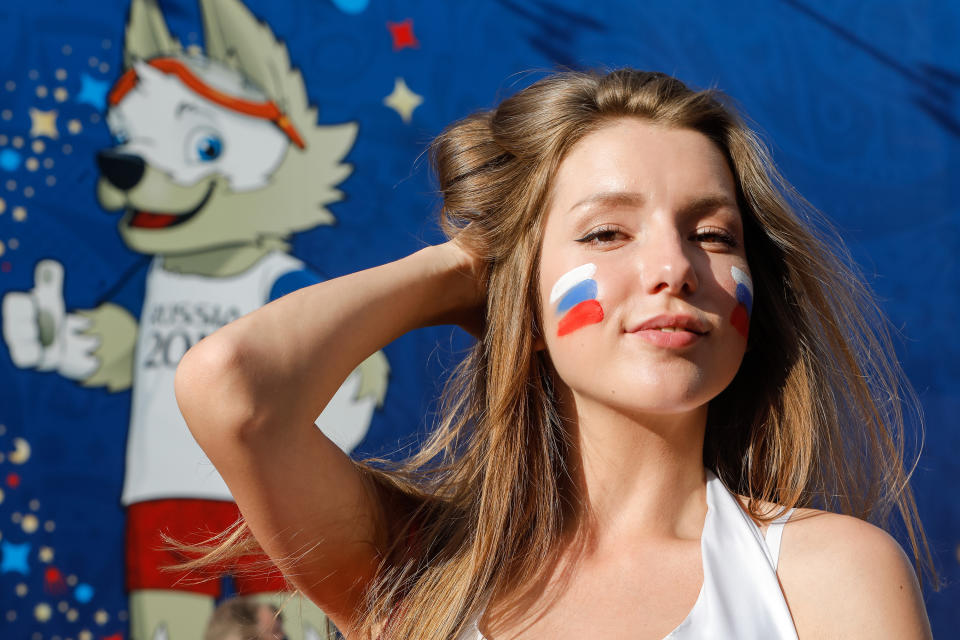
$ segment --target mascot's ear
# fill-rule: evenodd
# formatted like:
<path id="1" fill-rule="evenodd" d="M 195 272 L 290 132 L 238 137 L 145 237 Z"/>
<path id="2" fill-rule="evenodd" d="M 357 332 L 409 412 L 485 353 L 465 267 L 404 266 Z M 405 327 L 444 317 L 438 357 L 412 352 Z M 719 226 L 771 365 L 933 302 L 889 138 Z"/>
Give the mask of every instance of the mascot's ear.
<path id="1" fill-rule="evenodd" d="M 124 57 L 124 68 L 129 68 L 135 60 L 147 60 L 160 56 L 171 56 L 181 53 L 181 46 L 178 40 L 171 35 L 156 0 L 132 0 L 125 34 Z"/>
<path id="2" fill-rule="evenodd" d="M 134 60 L 131 65 L 135 70 L 137 75 L 141 82 L 147 82 L 151 80 L 158 80 L 167 76 L 161 71 L 140 60 Z"/>
<path id="3" fill-rule="evenodd" d="M 307 104 L 306 95 L 299 72 L 292 70 L 287 47 L 278 40 L 268 25 L 258 20 L 240 0 L 200 0 L 204 26 L 205 52 L 207 56 L 238 71 L 261 90 L 284 111 L 288 111 L 292 105 Z"/>

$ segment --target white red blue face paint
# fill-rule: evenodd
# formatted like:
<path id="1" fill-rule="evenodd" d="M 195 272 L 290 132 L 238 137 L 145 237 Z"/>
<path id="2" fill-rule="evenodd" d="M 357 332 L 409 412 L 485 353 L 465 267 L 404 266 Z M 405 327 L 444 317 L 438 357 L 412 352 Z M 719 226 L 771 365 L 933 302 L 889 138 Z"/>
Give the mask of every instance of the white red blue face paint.
<path id="1" fill-rule="evenodd" d="M 602 307 L 597 299 L 598 288 L 597 283 L 593 278 L 596 272 L 596 265 L 588 263 L 570 270 L 558 279 L 551 290 L 550 301 L 551 305 L 556 304 L 555 311 L 559 318 L 557 336 L 562 337 L 588 325 L 599 323 L 604 316 Z"/>
<path id="2" fill-rule="evenodd" d="M 753 300 L 753 283 L 748 273 L 736 267 L 731 267 L 731 275 L 736 284 L 736 290 L 735 295 L 738 303 L 731 315 L 730 320 L 734 327 L 744 338 L 748 338 L 750 316 L 752 312 Z"/>

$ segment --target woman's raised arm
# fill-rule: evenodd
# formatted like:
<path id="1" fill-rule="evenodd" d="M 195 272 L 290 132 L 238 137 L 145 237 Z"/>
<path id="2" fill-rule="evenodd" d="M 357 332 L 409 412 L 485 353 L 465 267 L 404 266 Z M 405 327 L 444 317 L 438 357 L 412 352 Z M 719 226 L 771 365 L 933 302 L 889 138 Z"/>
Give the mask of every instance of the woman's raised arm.
<path id="1" fill-rule="evenodd" d="M 350 460 L 313 423 L 348 374 L 369 355 L 409 330 L 436 324 L 457 323 L 469 326 L 478 315 L 483 296 L 479 260 L 453 242 L 425 248 L 395 262 L 311 286 L 285 296 L 229 324 L 197 344 L 183 358 L 177 370 L 175 384 L 177 402 L 192 433 L 225 480 L 256 539 L 296 586 L 322 607 L 345 632 L 379 563 L 388 530 L 383 507 Z"/>

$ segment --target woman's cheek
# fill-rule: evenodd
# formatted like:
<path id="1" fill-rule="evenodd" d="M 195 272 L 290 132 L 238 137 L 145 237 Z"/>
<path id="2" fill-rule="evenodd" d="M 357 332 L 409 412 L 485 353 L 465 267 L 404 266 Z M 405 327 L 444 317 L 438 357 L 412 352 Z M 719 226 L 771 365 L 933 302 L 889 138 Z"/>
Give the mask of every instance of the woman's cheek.
<path id="1" fill-rule="evenodd" d="M 735 295 L 737 304 L 730 316 L 730 322 L 739 333 L 746 339 L 749 333 L 750 315 L 751 317 L 753 302 L 753 284 L 749 273 L 734 266 L 731 269 L 731 275 L 736 285 Z"/>
<path id="2" fill-rule="evenodd" d="M 564 337 L 582 328 L 601 322 L 604 317 L 604 311 L 598 299 L 598 282 L 594 279 L 597 269 L 594 263 L 586 263 L 568 271 L 559 277 L 553 285 L 549 299 L 550 309 L 557 321 L 557 337 Z"/>

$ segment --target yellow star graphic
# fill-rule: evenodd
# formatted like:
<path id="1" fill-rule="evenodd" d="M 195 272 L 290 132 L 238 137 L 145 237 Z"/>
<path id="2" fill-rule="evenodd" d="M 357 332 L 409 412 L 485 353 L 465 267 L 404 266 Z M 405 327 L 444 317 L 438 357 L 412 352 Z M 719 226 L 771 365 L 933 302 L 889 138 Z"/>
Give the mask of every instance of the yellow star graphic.
<path id="1" fill-rule="evenodd" d="M 59 135 L 56 124 L 56 119 L 58 114 L 57 110 L 44 111 L 30 107 L 29 112 L 31 123 L 30 137 L 46 136 L 52 139 L 57 139 Z"/>
<path id="2" fill-rule="evenodd" d="M 384 104 L 397 112 L 405 123 L 410 123 L 413 111 L 423 102 L 423 97 L 413 92 L 406 84 L 404 79 L 398 77 L 395 81 L 395 85 L 393 91 L 383 100 Z"/>

